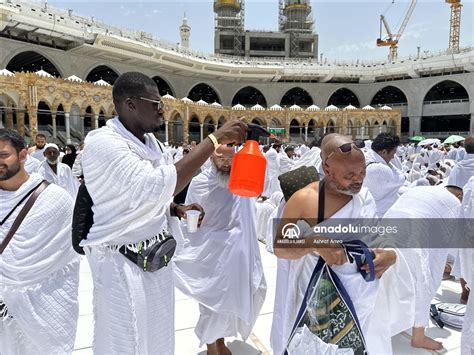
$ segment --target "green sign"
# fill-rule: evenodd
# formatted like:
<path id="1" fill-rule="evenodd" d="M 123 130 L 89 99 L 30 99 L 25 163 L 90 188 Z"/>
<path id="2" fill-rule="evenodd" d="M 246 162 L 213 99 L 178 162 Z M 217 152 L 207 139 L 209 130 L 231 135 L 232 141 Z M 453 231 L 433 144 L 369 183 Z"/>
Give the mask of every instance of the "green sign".
<path id="1" fill-rule="evenodd" d="M 269 128 L 269 132 L 275 134 L 284 134 L 285 132 L 285 128 Z"/>

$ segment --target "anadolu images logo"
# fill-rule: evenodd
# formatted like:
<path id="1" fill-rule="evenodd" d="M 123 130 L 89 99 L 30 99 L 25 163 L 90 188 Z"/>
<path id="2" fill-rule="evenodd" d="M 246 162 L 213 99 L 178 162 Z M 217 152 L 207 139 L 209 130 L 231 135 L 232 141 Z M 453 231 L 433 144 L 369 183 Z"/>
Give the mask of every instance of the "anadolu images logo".
<path id="1" fill-rule="evenodd" d="M 284 239 L 299 239 L 300 235 L 300 230 L 298 226 L 296 224 L 292 223 L 288 223 L 284 225 L 282 229 L 282 234 Z"/>

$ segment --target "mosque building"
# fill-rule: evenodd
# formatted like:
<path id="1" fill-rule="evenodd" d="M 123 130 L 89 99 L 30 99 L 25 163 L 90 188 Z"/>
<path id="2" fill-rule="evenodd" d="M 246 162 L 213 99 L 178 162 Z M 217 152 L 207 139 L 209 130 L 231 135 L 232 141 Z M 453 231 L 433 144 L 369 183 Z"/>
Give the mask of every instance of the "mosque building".
<path id="1" fill-rule="evenodd" d="M 0 125 L 18 129 L 28 140 L 40 131 L 59 143 L 82 141 L 89 131 L 103 125 L 115 113 L 111 97 L 111 86 L 118 75 L 128 71 L 140 71 L 154 79 L 166 104 L 164 129 L 159 133 L 160 140 L 178 143 L 202 139 L 227 120 L 242 116 L 273 131 L 284 141 L 309 141 L 328 132 L 337 132 L 359 139 L 368 139 L 384 131 L 400 134 L 404 141 L 410 136 L 422 134 L 426 137 L 443 137 L 453 134 L 466 135 L 473 132 L 474 94 L 474 48 L 462 48 L 455 52 L 449 51 L 387 61 L 331 61 L 318 59 L 318 37 L 315 33 L 309 0 L 281 0 L 280 5 L 279 32 L 247 31 L 244 26 L 245 8 L 242 0 L 215 0 L 215 54 L 204 53 L 192 49 L 192 26 L 185 16 L 179 29 L 181 44 L 171 43 L 142 31 L 134 31 L 99 22 L 95 19 L 76 15 L 73 10 L 61 9 L 28 1 L 0 0 Z"/>

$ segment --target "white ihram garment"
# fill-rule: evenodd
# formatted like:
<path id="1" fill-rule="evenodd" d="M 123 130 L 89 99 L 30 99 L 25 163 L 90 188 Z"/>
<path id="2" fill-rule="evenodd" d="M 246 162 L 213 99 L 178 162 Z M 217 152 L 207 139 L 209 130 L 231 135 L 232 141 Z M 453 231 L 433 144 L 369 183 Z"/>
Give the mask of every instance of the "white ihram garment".
<path id="1" fill-rule="evenodd" d="M 400 188 L 404 184 L 405 180 L 403 173 L 391 164 L 387 164 L 380 155 L 379 155 L 374 151 L 369 151 L 366 163 L 367 167 L 366 174 L 363 185 L 367 187 L 375 200 L 377 208 L 377 215 L 382 216 L 395 202 L 399 197 L 398 192 Z"/>
<path id="2" fill-rule="evenodd" d="M 465 315 L 461 339 L 461 349 L 462 355 L 470 355 L 474 353 L 474 299 L 472 291 L 469 298 Z M 467 233 L 471 233 L 474 229 L 474 177 L 471 177 L 463 189 L 463 200 L 461 210 L 461 218 L 466 218 L 471 220 L 467 226 Z M 459 250 L 459 257 L 460 271 L 461 275 L 465 280 L 469 289 L 472 290 L 474 283 L 474 248 L 465 248 Z"/>
<path id="3" fill-rule="evenodd" d="M 280 158 L 278 152 L 274 148 L 270 148 L 265 155 L 266 161 L 267 163 L 265 177 L 265 183 L 263 195 L 269 197 L 275 192 L 281 190 L 278 178 L 280 169 Z"/>
<path id="4" fill-rule="evenodd" d="M 42 175 L 49 183 L 53 183 L 65 189 L 71 196 L 75 200 L 78 190 L 80 184 L 77 178 L 73 176 L 71 168 L 67 165 L 59 162 L 57 164 L 57 175 L 53 170 L 45 159 L 41 164 L 38 169 L 38 174 Z"/>
<path id="5" fill-rule="evenodd" d="M 16 354 L 26 355 L 47 354 L 70 354 L 73 349 L 78 317 L 79 256 L 72 249 L 70 232 L 72 219 L 73 200 L 64 190 L 55 185 L 49 185 L 38 198 L 0 258 L 0 299 L 5 303 L 12 318 L 0 319 L 0 353 L 5 355 Z M 27 181 L 16 191 L 0 190 L 0 199 L 1 203 L 0 216 L 2 220 L 26 194 L 44 180 L 39 174 L 32 174 Z M 26 199 L 5 222 L 0 228 L 0 242 L 4 239 L 24 204 Z"/>
<path id="6" fill-rule="evenodd" d="M 443 272 L 449 249 L 445 248 L 415 248 L 417 240 L 423 245 L 426 237 L 436 241 L 445 236 L 450 237 L 450 230 L 439 230 L 439 235 L 425 235 L 429 232 L 422 226 L 428 219 L 443 219 L 458 218 L 460 211 L 460 201 L 444 187 L 418 186 L 410 189 L 404 194 L 399 199 L 387 212 L 383 217 L 387 219 L 420 219 L 407 231 L 399 231 L 397 236 L 404 245 L 403 239 L 410 240 L 401 251 L 407 260 L 415 285 L 415 291 L 416 297 L 414 327 L 427 327 L 429 322 L 429 310 L 430 304 L 442 280 Z M 411 235 L 401 235 L 405 232 Z"/>
<path id="7" fill-rule="evenodd" d="M 267 237 L 268 224 L 272 222 L 271 216 L 274 210 L 279 206 L 280 202 L 283 197 L 283 192 L 277 191 L 268 199 L 260 203 L 256 203 L 256 207 L 257 239 L 259 240 L 266 241 Z"/>
<path id="8" fill-rule="evenodd" d="M 25 169 L 28 174 L 38 173 L 37 172 L 41 163 L 38 159 L 35 158 L 30 155 L 27 155 L 25 163 Z"/>
<path id="9" fill-rule="evenodd" d="M 463 188 L 471 177 L 474 176 L 474 154 L 466 154 L 463 160 L 459 161 L 452 169 L 449 176 L 447 184 L 456 186 L 460 188 Z"/>
<path id="10" fill-rule="evenodd" d="M 173 259 L 176 285 L 182 292 L 199 302 L 201 315 L 195 330 L 201 345 L 213 343 L 219 338 L 241 335 L 244 340 L 249 336 L 264 301 L 266 292 L 266 286 L 256 234 L 255 215 L 255 199 L 241 197 L 231 194 L 227 189 L 218 185 L 215 166 L 194 178 L 190 185 L 186 199 L 186 204 L 199 203 L 206 213 L 201 226 L 195 233 L 187 233 L 184 226 L 184 238 L 178 241 L 179 246 Z"/>
<path id="11" fill-rule="evenodd" d="M 411 306 L 414 295 L 412 291 L 413 283 L 406 263 L 402 255 L 397 251 L 397 263 L 385 272 L 381 279 L 370 282 L 366 282 L 359 273 L 355 264 L 346 263 L 340 266 L 332 266 L 333 270 L 341 280 L 354 305 L 367 345 L 369 354 L 391 354 L 391 337 L 411 326 L 410 315 L 414 314 Z M 286 306 L 281 317 L 283 326 L 282 337 L 285 342 L 289 337 L 305 294 L 310 278 L 318 260 L 318 254 L 309 254 L 297 260 L 290 260 L 288 268 L 286 294 L 276 294 L 276 297 L 283 297 Z M 355 195 L 352 200 L 332 216 L 331 219 L 352 218 L 356 219 L 365 218 L 371 219 L 375 217 L 375 202 L 367 188 L 362 188 L 359 194 Z M 280 354 L 285 350 L 281 348 L 273 348 L 275 354 Z M 282 276 L 278 281 L 285 281 L 286 277 Z M 277 289 L 285 289 L 277 284 Z M 286 265 L 282 265 L 283 270 Z"/>
<path id="12" fill-rule="evenodd" d="M 173 233 L 179 230 L 177 219 L 169 217 L 169 207 L 177 179 L 175 165 L 166 165 L 158 142 L 152 134 L 145 134 L 145 144 L 127 131 L 117 117 L 108 121 L 106 126 L 89 133 L 86 139 L 82 160 L 83 172 L 87 187 L 93 201 L 94 223 L 86 240 L 81 242 L 85 249 L 91 269 L 94 285 L 94 321 L 95 325 L 93 346 L 95 354 L 149 354 L 156 353 L 168 355 L 174 353 L 174 292 L 171 265 L 153 273 L 144 272 L 117 251 L 118 246 L 133 244 L 150 239 L 166 230 L 169 225 Z"/>

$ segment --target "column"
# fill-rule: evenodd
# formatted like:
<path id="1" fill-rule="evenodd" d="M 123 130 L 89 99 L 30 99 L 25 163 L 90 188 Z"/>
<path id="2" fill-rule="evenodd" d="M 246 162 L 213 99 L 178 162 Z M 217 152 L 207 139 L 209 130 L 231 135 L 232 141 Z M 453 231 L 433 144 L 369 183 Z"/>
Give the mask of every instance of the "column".
<path id="1" fill-rule="evenodd" d="M 57 122 L 56 117 L 57 113 L 55 112 L 51 112 L 52 121 L 53 133 L 53 138 L 57 139 Z"/>
<path id="2" fill-rule="evenodd" d="M 217 131 L 218 129 L 218 124 L 215 124 L 214 127 L 214 131 Z"/>
<path id="3" fill-rule="evenodd" d="M 326 134 L 327 130 L 327 126 L 324 126 L 323 129 L 323 134 Z"/>
<path id="4" fill-rule="evenodd" d="M 70 124 L 70 112 L 64 112 L 65 120 L 66 138 L 66 144 L 71 144 Z"/>
<path id="5" fill-rule="evenodd" d="M 98 129 L 99 127 L 99 114 L 94 114 L 94 129 Z"/>
<path id="6" fill-rule="evenodd" d="M 471 116 L 470 119 L 470 133 L 471 135 L 474 134 L 474 113 L 471 113 L 470 116 Z"/>
<path id="7" fill-rule="evenodd" d="M 23 137 L 25 137 L 25 127 L 24 123 L 25 113 L 24 111 L 20 111 L 16 113 L 17 123 L 17 129 L 19 134 Z"/>
<path id="8" fill-rule="evenodd" d="M 13 110 L 11 109 L 7 109 L 6 114 L 6 123 L 5 128 L 9 129 L 13 129 L 14 125 L 13 124 Z"/>
<path id="9" fill-rule="evenodd" d="M 413 116 L 409 117 L 409 136 L 419 135 L 421 132 L 421 116 Z"/>
<path id="10" fill-rule="evenodd" d="M 299 129 L 299 136 L 300 140 L 301 138 L 303 134 L 302 135 L 303 127 L 300 126 Z"/>
<path id="11" fill-rule="evenodd" d="M 84 116 L 80 116 L 80 130 L 82 138 L 83 140 L 85 137 L 85 124 L 84 122 L 85 118 Z"/>
<path id="12" fill-rule="evenodd" d="M 168 128 L 169 123 L 166 119 L 165 121 L 165 143 L 168 143 L 169 137 L 169 126 Z"/>
<path id="13" fill-rule="evenodd" d="M 266 140 L 267 141 L 267 145 L 271 144 L 270 143 L 270 139 L 268 136 Z M 269 133 L 270 131 L 270 127 L 268 126 L 267 125 L 266 129 Z"/>
<path id="14" fill-rule="evenodd" d="M 202 142 L 204 138 L 203 137 L 203 123 L 200 123 L 200 142 Z"/>
<path id="15" fill-rule="evenodd" d="M 361 139 L 364 139 L 365 137 L 365 126 L 362 126 L 360 129 L 361 135 Z"/>
<path id="16" fill-rule="evenodd" d="M 37 111 L 37 107 L 35 106 L 29 106 L 28 109 L 29 120 L 30 128 L 30 137 L 33 142 L 35 138 L 38 133 L 38 124 Z"/>
<path id="17" fill-rule="evenodd" d="M 305 142 L 309 141 L 308 140 L 308 125 L 306 125 L 305 128 Z"/>

